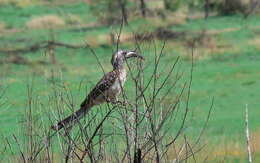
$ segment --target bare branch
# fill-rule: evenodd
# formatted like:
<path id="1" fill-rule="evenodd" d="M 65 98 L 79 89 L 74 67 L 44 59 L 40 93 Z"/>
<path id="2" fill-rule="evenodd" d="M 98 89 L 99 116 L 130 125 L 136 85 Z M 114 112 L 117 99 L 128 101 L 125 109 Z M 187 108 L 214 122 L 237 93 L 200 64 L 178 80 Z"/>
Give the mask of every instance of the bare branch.
<path id="1" fill-rule="evenodd" d="M 247 146 L 248 158 L 248 162 L 251 163 L 252 163 L 252 155 L 250 145 L 251 144 L 250 141 L 249 125 L 248 120 L 248 106 L 246 103 L 245 114 L 245 126 L 246 136 Z"/>

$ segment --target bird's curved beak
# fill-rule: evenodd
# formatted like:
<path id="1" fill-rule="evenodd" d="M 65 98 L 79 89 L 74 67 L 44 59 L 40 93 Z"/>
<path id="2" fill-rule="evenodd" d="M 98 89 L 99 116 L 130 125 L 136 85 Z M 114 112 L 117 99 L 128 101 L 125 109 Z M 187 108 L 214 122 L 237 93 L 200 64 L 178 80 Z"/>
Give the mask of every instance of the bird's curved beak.
<path id="1" fill-rule="evenodd" d="M 135 51 L 128 51 L 125 57 L 128 59 L 129 58 L 136 57 L 141 59 L 144 60 L 144 57 L 140 55 Z"/>

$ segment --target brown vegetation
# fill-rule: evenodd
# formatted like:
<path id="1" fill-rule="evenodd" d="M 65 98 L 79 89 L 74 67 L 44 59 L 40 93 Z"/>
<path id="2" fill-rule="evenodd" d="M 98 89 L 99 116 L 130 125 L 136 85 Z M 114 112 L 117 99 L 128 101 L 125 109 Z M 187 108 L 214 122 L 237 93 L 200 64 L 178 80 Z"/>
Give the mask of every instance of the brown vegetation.
<path id="1" fill-rule="evenodd" d="M 68 15 L 64 15 L 64 20 L 66 24 L 71 25 L 79 25 L 83 24 L 83 22 L 81 18 L 77 15 L 71 14 L 66 14 Z"/>
<path id="2" fill-rule="evenodd" d="M 0 22 L 0 32 L 3 32 L 5 30 L 6 26 L 4 22 Z"/>
<path id="3" fill-rule="evenodd" d="M 41 16 L 33 18 L 26 23 L 27 28 L 32 29 L 51 28 L 54 28 L 62 26 L 66 25 L 65 24 L 65 23 L 63 19 L 56 15 L 44 15 L 46 16 Z"/>

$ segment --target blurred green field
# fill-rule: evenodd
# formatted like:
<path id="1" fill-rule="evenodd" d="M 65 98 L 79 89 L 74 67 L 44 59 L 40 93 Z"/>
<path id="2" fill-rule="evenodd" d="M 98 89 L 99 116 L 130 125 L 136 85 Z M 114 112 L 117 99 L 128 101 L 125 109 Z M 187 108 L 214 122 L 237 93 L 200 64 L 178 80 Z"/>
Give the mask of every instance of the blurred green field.
<path id="1" fill-rule="evenodd" d="M 202 40 L 202 44 L 195 49 L 195 62 L 190 105 L 191 111 L 186 125 L 188 132 L 195 136 L 204 124 L 213 96 L 214 98 L 214 107 L 204 138 L 210 144 L 208 148 L 216 149 L 213 160 L 217 162 L 224 159 L 218 157 L 228 154 L 230 162 L 244 162 L 246 159 L 244 121 L 244 113 L 246 104 L 248 104 L 250 129 L 255 138 L 253 139 L 256 161 L 259 160 L 260 145 L 259 129 L 260 105 L 259 101 L 260 93 L 260 63 L 260 15 L 254 15 L 245 19 L 240 15 L 233 16 L 217 16 L 209 17 L 206 21 L 202 18 L 194 19 L 189 19 L 184 23 L 170 26 L 172 31 L 185 32 L 188 39 L 196 38 L 202 30 L 207 30 L 208 34 L 206 40 Z M 38 60 L 49 62 L 49 56 L 42 51 L 24 54 L 19 54 L 31 63 L 29 64 L 22 64 L 0 63 L 0 87 L 5 89 L 4 98 L 0 100 L 4 105 L 0 110 L 0 137 L 9 137 L 13 134 L 21 135 L 23 131 L 20 124 L 27 106 L 27 85 L 33 82 L 34 94 L 44 103 L 52 93 L 53 72 L 55 82 L 65 83 L 75 96 L 75 103 L 79 104 L 85 95 L 85 90 L 91 88 L 102 75 L 102 71 L 89 49 L 69 49 L 60 47 L 55 50 L 58 65 L 44 64 L 38 64 Z M 25 24 L 35 17 L 50 14 L 58 15 L 65 20 L 68 13 L 75 15 L 83 22 L 79 26 L 67 25 L 52 29 L 56 41 L 72 44 L 83 44 L 87 42 L 92 46 L 106 71 L 111 70 L 110 59 L 112 51 L 116 48 L 106 40 L 111 30 L 118 30 L 118 25 L 113 28 L 99 25 L 93 27 L 88 25 L 96 21 L 96 17 L 91 14 L 88 6 L 84 3 L 73 3 L 54 6 L 38 5 L 20 8 L 11 6 L 0 7 L 0 21 L 5 23 L 6 32 L 0 32 L 0 49 L 15 47 L 19 48 L 50 39 L 50 30 L 44 29 L 29 29 Z M 181 64 L 179 68 L 186 73 L 184 77 L 188 78 L 187 72 L 190 72 L 190 52 L 185 39 L 167 40 L 162 60 L 165 67 L 176 60 L 177 55 L 181 57 Z M 123 34 L 127 34 L 145 30 L 146 25 L 155 20 L 140 20 L 132 19 L 129 27 L 124 27 Z M 153 50 L 147 42 L 140 45 L 143 50 L 143 54 L 147 59 L 145 64 L 151 63 L 153 59 Z M 134 48 L 134 44 L 130 42 L 123 42 L 121 46 L 128 49 Z M 50 108 L 35 111 L 36 116 L 43 116 Z M 163 41 L 156 39 L 156 45 L 159 50 L 162 45 Z M 224 153 L 215 153 L 222 147 L 226 149 Z M 131 89 L 131 83 L 127 82 L 126 88 Z M 0 59 L 4 59 L 7 55 L 1 54 Z M 79 89 L 81 82 L 83 88 Z"/>

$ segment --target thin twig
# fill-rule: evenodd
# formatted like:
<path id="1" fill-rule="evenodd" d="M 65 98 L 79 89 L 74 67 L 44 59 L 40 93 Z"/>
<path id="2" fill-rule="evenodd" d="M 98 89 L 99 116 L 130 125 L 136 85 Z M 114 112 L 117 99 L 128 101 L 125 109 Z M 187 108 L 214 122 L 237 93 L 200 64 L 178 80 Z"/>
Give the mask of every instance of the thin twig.
<path id="1" fill-rule="evenodd" d="M 252 155 L 250 145 L 250 141 L 251 143 L 250 138 L 249 128 L 248 115 L 248 104 L 246 104 L 245 113 L 245 123 L 246 137 L 247 146 L 248 158 L 248 162 L 250 163 L 254 162 L 252 160 Z"/>

